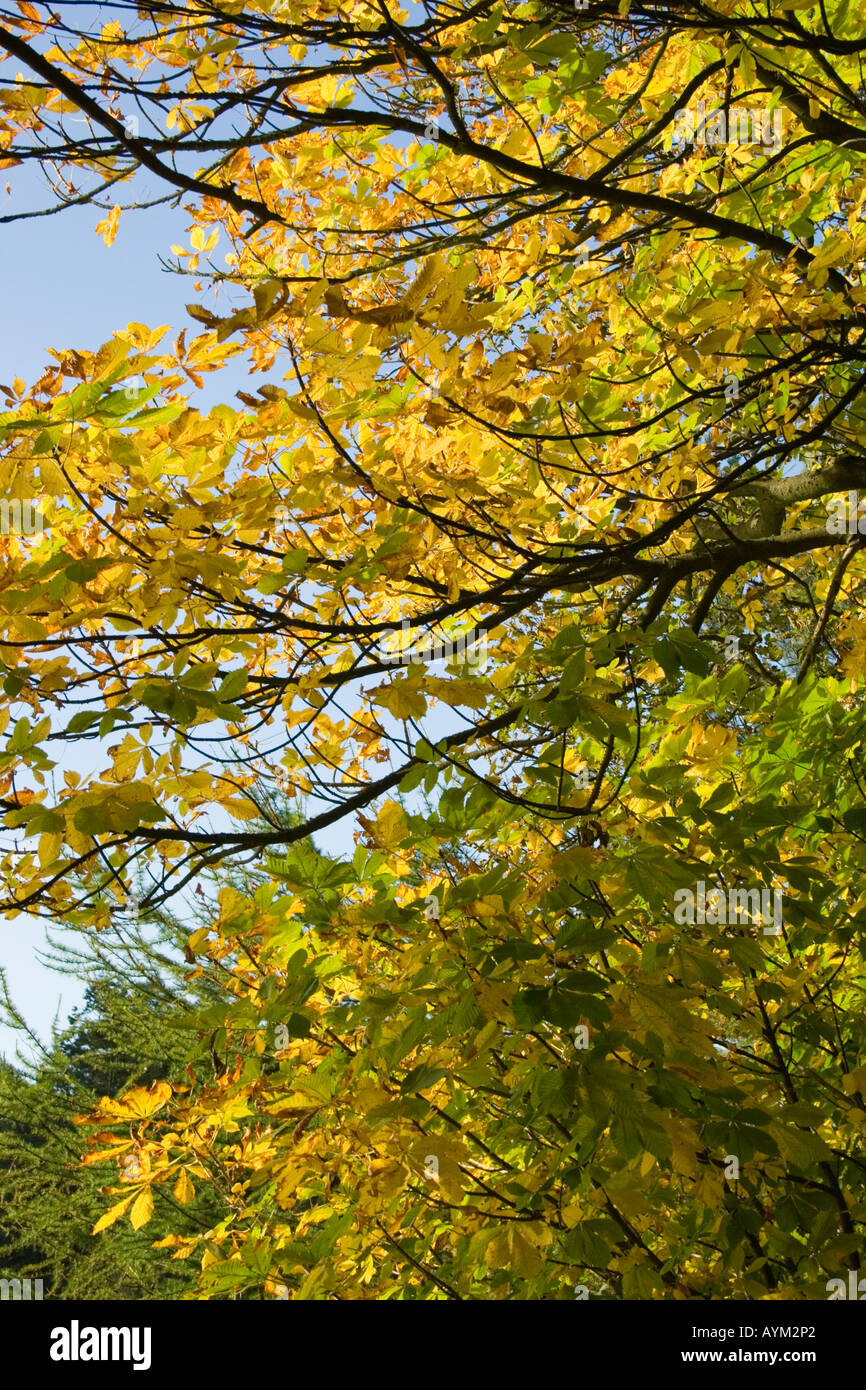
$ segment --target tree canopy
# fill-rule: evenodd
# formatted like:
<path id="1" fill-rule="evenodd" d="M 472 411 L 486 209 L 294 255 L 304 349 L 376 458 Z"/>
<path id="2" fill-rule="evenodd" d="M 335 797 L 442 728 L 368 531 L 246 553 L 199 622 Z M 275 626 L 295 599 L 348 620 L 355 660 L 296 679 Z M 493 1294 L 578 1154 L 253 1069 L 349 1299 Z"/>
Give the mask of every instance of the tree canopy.
<path id="1" fill-rule="evenodd" d="M 185 943 L 190 972 L 217 967 L 224 998 L 208 1012 L 209 1064 L 102 1104 L 95 1152 L 117 1153 L 133 1129 L 147 1160 L 136 1220 L 157 1188 L 194 1172 L 221 1194 L 222 1218 L 205 1236 L 174 1232 L 162 1244 L 201 1263 L 199 1297 L 262 1289 L 304 1299 L 438 1298 L 817 1298 L 863 1243 L 864 1191 L 863 845 L 864 566 L 856 489 L 864 485 L 864 14 L 848 0 L 728 0 L 714 4 L 378 3 L 276 0 L 101 7 L 98 30 L 23 0 L 3 13 L 0 144 L 16 217 L 59 216 L 79 202 L 98 207 L 106 245 L 161 198 L 189 212 L 189 244 L 157 249 L 191 287 L 184 325 L 129 324 L 99 348 L 59 348 L 39 381 L 5 386 L 1 479 L 9 498 L 42 498 L 44 530 L 1 537 L 0 628 L 4 907 L 99 932 L 134 891 L 151 909 L 180 903 L 209 872 L 224 874 L 213 914 Z M 198 409 L 194 392 L 242 369 L 250 378 L 232 403 Z M 357 841 L 342 857 L 315 849 L 311 836 L 338 825 Z M 47 176 L 45 202 L 29 204 L 14 182 L 36 166 Z"/>

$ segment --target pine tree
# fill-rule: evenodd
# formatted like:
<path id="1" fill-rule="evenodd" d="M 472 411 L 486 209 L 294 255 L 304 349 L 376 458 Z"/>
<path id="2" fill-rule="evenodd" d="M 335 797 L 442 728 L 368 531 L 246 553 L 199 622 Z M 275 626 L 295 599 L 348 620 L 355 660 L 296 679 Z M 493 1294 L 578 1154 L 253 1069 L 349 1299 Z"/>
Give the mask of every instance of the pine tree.
<path id="1" fill-rule="evenodd" d="M 208 1189 L 184 1207 L 166 1189 L 147 1229 L 137 1231 L 124 1221 L 94 1239 L 92 1229 L 105 1207 L 105 1184 L 120 1180 L 103 1165 L 82 1166 L 87 1136 L 75 1119 L 92 1110 L 100 1097 L 117 1095 L 132 1086 L 182 1074 L 195 1040 L 189 1025 L 194 1009 L 213 996 L 212 984 L 204 976 L 190 983 L 175 947 L 188 931 L 169 919 L 151 920 L 137 928 L 115 926 L 97 941 L 84 939 L 80 950 L 67 945 L 53 947 L 53 966 L 88 982 L 84 1001 L 63 1028 L 55 1028 L 49 1046 L 41 1045 L 5 993 L 6 1017 L 29 1036 L 37 1051 L 34 1060 L 0 1061 L 0 1272 L 5 1277 L 42 1278 L 45 1299 L 172 1299 L 181 1296 L 198 1270 L 152 1245 L 169 1230 L 198 1234 L 217 1219 L 213 1195 Z"/>

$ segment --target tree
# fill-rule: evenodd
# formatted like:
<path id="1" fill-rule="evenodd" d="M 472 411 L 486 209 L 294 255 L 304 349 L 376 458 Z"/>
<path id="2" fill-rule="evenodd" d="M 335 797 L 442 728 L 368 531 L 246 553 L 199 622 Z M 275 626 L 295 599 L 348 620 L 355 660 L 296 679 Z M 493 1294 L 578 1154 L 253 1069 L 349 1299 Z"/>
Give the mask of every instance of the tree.
<path id="1" fill-rule="evenodd" d="M 219 863 L 265 872 L 260 889 L 223 888 L 218 915 L 189 938 L 188 952 L 228 970 L 216 1074 L 188 1096 L 157 1089 L 145 1101 L 154 1186 L 191 1161 L 208 1171 L 227 1205 L 223 1231 L 204 1248 L 201 1294 L 282 1284 L 296 1297 L 564 1297 L 577 1285 L 628 1297 L 817 1296 L 862 1242 L 863 1041 L 856 982 L 863 902 L 854 878 L 863 840 L 858 693 L 866 652 L 857 490 L 862 484 L 862 40 L 846 10 L 645 5 L 424 5 L 416 23 L 394 5 L 233 4 L 114 13 L 100 34 L 80 35 L 22 3 L 0 38 L 27 73 L 3 93 L 6 159 L 55 171 L 51 209 L 135 194 L 144 169 L 191 212 L 190 247 L 173 248 L 174 266 L 201 286 L 192 341 L 133 323 L 97 352 L 64 352 L 31 390 L 14 382 L 2 426 L 10 489 L 46 496 L 46 535 L 12 537 L 0 599 L 7 721 L 8 906 L 98 928 L 138 872 L 156 906 Z M 240 350 L 266 384 L 202 416 L 188 392 Z M 354 814 L 361 828 L 351 865 L 316 854 L 309 836 Z M 84 745 L 100 770 L 48 794 L 54 751 Z M 274 784 L 303 812 L 293 822 L 268 808 Z M 99 227 L 110 244 L 126 211 L 113 201 Z M 261 1013 L 282 1034 L 273 1072 Z M 453 648 L 445 673 L 430 668 L 432 643 Z"/>
<path id="2" fill-rule="evenodd" d="M 146 931 L 116 926 L 95 940 L 86 936 L 78 948 L 60 942 L 51 956 L 57 968 L 88 982 L 83 1007 L 74 1011 L 66 1027 L 57 1029 L 47 1049 L 38 1044 L 36 1061 L 0 1065 L 0 1268 L 5 1276 L 42 1279 L 44 1298 L 97 1300 L 178 1298 L 195 1283 L 194 1271 L 182 1263 L 169 1263 L 153 1242 L 173 1230 L 198 1234 L 219 1220 L 219 1202 L 208 1185 L 196 1195 L 192 1180 L 157 1192 L 152 1225 L 117 1225 L 100 1240 L 91 1239 L 91 1230 L 104 1214 L 107 1193 L 118 1191 L 129 1205 L 143 1186 L 139 1180 L 147 1165 L 129 1136 L 114 1146 L 115 1171 L 107 1186 L 105 1166 L 81 1165 L 88 1148 L 78 1117 L 101 1102 L 110 1106 L 131 1087 L 164 1086 L 166 1077 L 179 1078 L 192 1055 L 195 1010 L 216 994 L 203 975 L 195 985 L 184 980 L 184 963 L 177 964 L 173 949 L 188 932 L 151 921 Z M 6 1013 L 24 1031 L 26 1024 L 7 998 Z"/>

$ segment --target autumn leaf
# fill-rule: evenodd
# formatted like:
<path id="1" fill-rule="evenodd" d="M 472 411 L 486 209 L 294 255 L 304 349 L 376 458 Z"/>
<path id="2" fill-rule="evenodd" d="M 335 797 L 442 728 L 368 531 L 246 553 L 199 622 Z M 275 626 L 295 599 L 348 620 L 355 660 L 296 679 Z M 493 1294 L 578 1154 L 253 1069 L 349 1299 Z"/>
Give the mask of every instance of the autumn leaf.
<path id="1" fill-rule="evenodd" d="M 397 719 L 420 718 L 426 713 L 427 704 L 424 695 L 416 684 L 407 679 L 402 679 L 377 688 L 373 693 L 374 702 L 384 708 Z"/>
<path id="2" fill-rule="evenodd" d="M 115 203 L 107 218 L 98 222 L 95 229 L 98 234 L 103 236 L 106 247 L 110 247 L 115 240 L 121 214 L 121 207 Z"/>
<path id="3" fill-rule="evenodd" d="M 154 1203 L 152 1189 L 149 1185 L 140 1191 L 133 1204 L 130 1213 L 130 1219 L 133 1229 L 137 1230 L 148 1223 L 152 1216 Z"/>
<path id="4" fill-rule="evenodd" d="M 176 1199 L 180 1202 L 185 1205 L 191 1202 L 195 1195 L 195 1189 L 185 1169 L 182 1169 L 179 1175 L 173 1191 Z"/>
<path id="5" fill-rule="evenodd" d="M 135 1152 L 149 1185 L 127 1200 L 136 1231 L 158 1210 L 159 1248 L 186 1261 L 188 1295 L 219 1300 L 273 1289 L 321 1301 L 571 1299 L 578 1275 L 595 1298 L 711 1301 L 824 1298 L 825 1273 L 855 1258 L 864 1227 L 862 959 L 866 856 L 865 384 L 858 373 L 863 330 L 862 17 L 856 7 L 771 4 L 745 31 L 730 10 L 644 7 L 548 6 L 539 17 L 483 3 L 419 17 L 358 3 L 310 7 L 223 5 L 149 12 L 146 35 L 132 13 L 18 16 L 0 97 L 10 219 L 97 202 L 106 247 L 135 202 L 141 248 L 166 249 L 147 208 L 180 197 L 188 220 L 169 252 L 195 299 L 167 326 L 120 320 L 102 344 L 72 329 L 35 380 L 13 375 L 0 418 L 0 808 L 7 837 L 1 907 L 11 921 L 32 913 L 109 948 L 178 927 L 178 969 L 206 998 L 184 1012 L 188 1059 L 145 1072 L 78 1121 L 96 1131 L 88 1166 Z M 281 122 L 267 80 L 291 63 Z M 46 173 L 47 206 L 30 204 L 33 161 Z M 106 120 L 64 120 L 100 101 Z"/>
<path id="6" fill-rule="evenodd" d="M 96 1235 L 114 1224 L 125 1211 L 134 1198 L 135 1194 L 130 1194 L 101 1215 L 93 1227 L 91 1234 Z"/>
<path id="7" fill-rule="evenodd" d="M 522 1222 L 512 1222 L 497 1229 L 485 1252 L 485 1261 L 490 1267 L 507 1269 L 520 1278 L 532 1279 L 541 1271 L 544 1261 L 544 1246 L 549 1243 L 549 1231 L 536 1229 L 533 1224 L 528 1224 L 525 1229 Z"/>

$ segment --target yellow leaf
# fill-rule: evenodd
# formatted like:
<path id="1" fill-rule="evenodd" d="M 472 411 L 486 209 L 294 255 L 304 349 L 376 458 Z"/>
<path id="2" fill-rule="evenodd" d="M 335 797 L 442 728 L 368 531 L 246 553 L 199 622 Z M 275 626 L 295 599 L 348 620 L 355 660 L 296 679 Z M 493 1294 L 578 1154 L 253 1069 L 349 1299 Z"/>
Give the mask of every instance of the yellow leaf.
<path id="1" fill-rule="evenodd" d="M 463 1200 L 464 1191 L 469 1179 L 463 1170 L 471 1161 L 471 1155 L 462 1142 L 449 1136 L 432 1136 L 417 1142 L 412 1147 L 411 1154 L 415 1164 L 424 1174 L 425 1179 L 444 1202 L 458 1204 Z"/>
<path id="2" fill-rule="evenodd" d="M 403 297 L 403 302 L 406 307 L 415 309 L 423 302 L 429 291 L 441 277 L 445 269 L 446 263 L 441 253 L 437 252 L 423 261 L 418 275 Z"/>
<path id="3" fill-rule="evenodd" d="M 192 1201 L 195 1195 L 195 1189 L 185 1169 L 181 1171 L 174 1188 L 174 1196 L 181 1204 L 187 1204 Z"/>
<path id="4" fill-rule="evenodd" d="M 101 220 L 96 227 L 96 232 L 104 236 L 104 240 L 107 247 L 111 246 L 116 236 L 121 213 L 121 209 L 119 205 L 114 205 L 107 219 Z"/>
<path id="5" fill-rule="evenodd" d="M 393 848 L 406 838 L 409 829 L 407 819 L 400 805 L 389 799 L 380 810 L 377 820 L 377 832 L 382 845 L 387 849 Z"/>
<path id="6" fill-rule="evenodd" d="M 663 669 L 655 660 L 650 660 L 637 669 L 637 675 L 653 684 L 658 684 L 663 680 L 665 674 Z"/>
<path id="7" fill-rule="evenodd" d="M 284 1210 L 289 1204 L 290 1198 L 303 1179 L 306 1171 L 303 1167 L 288 1164 L 281 1171 L 275 1194 L 276 1203 Z"/>
<path id="8" fill-rule="evenodd" d="M 59 855 L 63 840 L 62 834 L 57 833 L 47 833 L 40 836 L 38 847 L 38 855 L 41 868 L 45 868 L 52 864 Z"/>
<path id="9" fill-rule="evenodd" d="M 130 1194 L 112 1207 L 99 1218 L 92 1229 L 91 1234 L 95 1235 L 114 1224 L 124 1212 L 131 1201 L 133 1194 Z"/>
<path id="10" fill-rule="evenodd" d="M 508 1269 L 519 1277 L 531 1278 L 537 1275 L 543 1266 L 545 1257 L 543 1251 L 536 1242 L 539 1234 L 533 1226 L 525 1230 L 522 1223 L 511 1222 L 504 1229 L 500 1229 L 488 1246 L 485 1257 L 485 1263 L 490 1267 Z"/>
<path id="11" fill-rule="evenodd" d="M 131 1118 L 147 1118 L 162 1106 L 171 1097 L 172 1087 L 167 1082 L 156 1082 L 150 1087 L 134 1087 L 118 1100 L 104 1098 L 100 1106 L 101 1112 L 113 1115 L 120 1119 Z"/>
<path id="12" fill-rule="evenodd" d="M 687 757 L 695 764 L 706 769 L 720 766 L 736 746 L 736 734 L 720 725 L 703 726 L 698 720 L 692 723 L 692 735 L 686 750 Z"/>
<path id="13" fill-rule="evenodd" d="M 153 1211 L 153 1197 L 151 1187 L 146 1187 L 140 1192 L 133 1205 L 130 1214 L 130 1218 L 133 1229 L 137 1230 L 144 1226 L 151 1218 Z"/>
<path id="14" fill-rule="evenodd" d="M 423 694 L 406 680 L 401 680 L 378 688 L 374 693 L 375 703 L 385 708 L 397 719 L 406 719 L 412 717 L 422 717 L 426 711 L 426 701 Z"/>
<path id="15" fill-rule="evenodd" d="M 40 458 L 39 463 L 40 480 L 42 491 L 57 497 L 62 496 L 68 492 L 68 484 L 61 470 L 53 459 L 47 458 Z"/>
<path id="16" fill-rule="evenodd" d="M 245 821 L 253 820 L 259 818 L 261 813 L 250 801 L 234 799 L 226 801 L 222 803 L 225 809 L 233 816 L 237 819 Z"/>
<path id="17" fill-rule="evenodd" d="M 485 683 L 471 679 L 449 679 L 427 676 L 423 682 L 425 690 L 450 706 L 464 706 L 475 709 L 483 709 L 489 698 L 489 688 Z"/>
<path id="18" fill-rule="evenodd" d="M 567 1229 L 571 1230 L 575 1227 L 583 1214 L 583 1204 L 580 1200 L 575 1198 L 570 1201 L 562 1210 L 562 1214 L 563 1222 Z"/>

